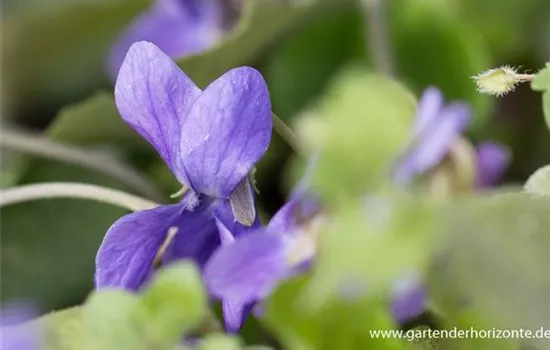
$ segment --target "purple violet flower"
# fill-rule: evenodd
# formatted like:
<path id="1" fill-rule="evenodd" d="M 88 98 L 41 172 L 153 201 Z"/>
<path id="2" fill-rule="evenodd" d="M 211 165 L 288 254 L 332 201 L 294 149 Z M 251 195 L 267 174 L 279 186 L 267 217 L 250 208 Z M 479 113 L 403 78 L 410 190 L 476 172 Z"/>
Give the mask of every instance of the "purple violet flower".
<path id="1" fill-rule="evenodd" d="M 222 38 L 224 30 L 223 25 L 223 11 L 221 2 L 206 0 L 156 0 L 152 7 L 137 17 L 115 43 L 109 56 L 108 66 L 110 75 L 114 80 L 130 46 L 134 43 L 140 41 L 150 41 L 172 58 L 180 58 L 187 55 L 198 53 L 213 46 Z"/>
<path id="2" fill-rule="evenodd" d="M 166 264 L 179 259 L 193 259 L 201 268 L 216 248 L 227 240 L 260 226 L 256 213 L 253 191 L 249 178 L 249 173 L 268 148 L 271 136 L 271 109 L 268 89 L 260 73 L 249 67 L 236 68 L 224 74 L 202 91 L 181 71 L 171 59 L 152 43 L 138 42 L 131 47 L 121 67 L 115 87 L 115 101 L 122 118 L 152 145 L 187 191 L 180 203 L 132 213 L 122 217 L 110 227 L 97 254 L 95 280 L 96 287 L 117 287 L 138 291 L 152 274 L 159 250 L 165 243 L 169 231 L 177 230 L 164 251 L 161 262 Z M 234 308 L 228 304 L 223 307 Z"/>
<path id="3" fill-rule="evenodd" d="M 471 121 L 471 109 L 466 103 L 455 102 L 445 105 L 442 93 L 436 87 L 427 87 L 420 99 L 413 128 L 411 145 L 398 163 L 394 173 L 394 180 L 396 184 L 401 186 L 410 182 L 414 177 L 431 169 L 441 162 L 447 155 L 454 142 L 462 133 Z M 479 145 L 477 162 L 478 170 L 478 186 L 485 187 L 493 185 L 499 180 L 509 163 L 509 153 L 504 146 L 492 142 Z"/>
<path id="4" fill-rule="evenodd" d="M 19 301 L 3 305 L 0 309 L 0 349 L 11 350 L 39 350 L 43 348 L 40 333 L 35 324 L 21 325 L 30 321 L 38 315 L 36 308 L 25 302 Z"/>

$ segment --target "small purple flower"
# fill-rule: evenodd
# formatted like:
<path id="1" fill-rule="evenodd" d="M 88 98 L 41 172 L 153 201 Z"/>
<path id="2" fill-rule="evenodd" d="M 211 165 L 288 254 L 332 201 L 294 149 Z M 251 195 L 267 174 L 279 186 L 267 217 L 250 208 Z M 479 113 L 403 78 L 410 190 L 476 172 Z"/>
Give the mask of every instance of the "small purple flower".
<path id="1" fill-rule="evenodd" d="M 40 339 L 40 333 L 36 326 L 32 324 L 22 326 L 23 323 L 30 321 L 38 315 L 36 308 L 28 303 L 19 301 L 7 304 L 0 307 L 0 349 L 11 350 L 38 350 L 42 349 L 42 343 Z"/>
<path id="2" fill-rule="evenodd" d="M 436 87 L 429 87 L 424 92 L 419 102 L 412 135 L 412 144 L 398 163 L 394 173 L 394 180 L 396 184 L 401 185 L 407 184 L 415 177 L 439 164 L 447 154 L 454 141 L 463 131 L 471 120 L 471 110 L 467 104 L 455 102 L 445 106 L 442 93 Z"/>
<path id="3" fill-rule="evenodd" d="M 436 87 L 427 87 L 420 99 L 413 129 L 411 145 L 400 159 L 394 172 L 394 180 L 396 184 L 401 186 L 410 182 L 414 177 L 431 169 L 437 165 L 446 157 L 455 141 L 462 133 L 470 122 L 472 113 L 470 108 L 466 103 L 455 102 L 445 105 L 442 93 Z M 494 143 L 484 143 L 478 147 L 477 169 L 478 187 L 487 187 L 497 182 L 509 163 L 509 153 L 504 146 Z"/>
<path id="4" fill-rule="evenodd" d="M 259 226 L 249 174 L 255 164 L 267 150 L 271 136 L 271 109 L 268 89 L 260 73 L 252 68 L 243 67 L 230 70 L 202 91 L 181 71 L 169 57 L 153 44 L 141 41 L 131 47 L 121 67 L 115 88 L 115 101 L 122 118 L 152 145 L 187 191 L 180 203 L 132 213 L 121 218 L 110 227 L 97 254 L 95 279 L 96 287 L 119 287 L 138 291 L 152 274 L 158 251 L 167 239 L 168 232 L 177 231 L 165 250 L 161 260 L 164 264 L 180 259 L 192 259 L 202 267 L 215 249 L 226 240 Z"/>
<path id="5" fill-rule="evenodd" d="M 217 299 L 228 301 L 234 305 L 245 305 L 246 311 L 250 311 L 256 302 L 263 300 L 281 280 L 301 272 L 309 267 L 316 250 L 316 235 L 322 217 L 319 213 L 319 206 L 316 200 L 306 193 L 307 189 L 317 157 L 313 156 L 302 181 L 297 185 L 289 201 L 275 214 L 266 227 L 252 232 L 235 240 L 231 237 L 215 252 L 207 263 L 204 270 L 204 280 L 210 294 Z M 245 321 L 243 317 L 242 322 L 232 324 L 232 330 L 237 331 Z"/>
<path id="6" fill-rule="evenodd" d="M 109 59 L 109 72 L 112 78 L 116 78 L 119 69 L 130 46 L 134 43 L 140 41 L 150 41 L 172 58 L 177 58 L 201 52 L 215 45 L 221 38 L 223 34 L 223 10 L 220 2 L 208 0 L 156 0 L 152 7 L 135 19 L 113 46 Z"/>

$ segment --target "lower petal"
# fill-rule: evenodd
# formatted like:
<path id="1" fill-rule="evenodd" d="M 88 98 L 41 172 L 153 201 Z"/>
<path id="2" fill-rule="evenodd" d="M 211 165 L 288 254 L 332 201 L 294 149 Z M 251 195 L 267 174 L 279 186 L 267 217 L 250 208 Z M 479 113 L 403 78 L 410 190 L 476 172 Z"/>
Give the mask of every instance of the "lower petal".
<path id="1" fill-rule="evenodd" d="M 253 303 L 244 304 L 234 303 L 227 301 L 223 301 L 222 306 L 223 316 L 226 332 L 231 333 L 237 333 L 241 328 L 244 324 L 253 307 Z"/>
<path id="2" fill-rule="evenodd" d="M 182 209 L 180 205 L 169 205 L 167 206 L 160 206 L 153 209 L 131 213 L 117 220 L 109 229 L 99 249 L 96 260 L 95 284 L 97 288 L 108 287 L 118 287 L 137 291 L 149 277 L 153 269 L 153 262 L 158 251 L 165 239 L 168 231 L 178 220 Z"/>
<path id="3" fill-rule="evenodd" d="M 273 288 L 288 272 L 289 268 L 286 261 L 286 245 L 282 235 L 258 231 L 238 239 L 232 244 L 223 247 L 217 250 L 205 266 L 203 277 L 210 294 L 219 299 L 242 305 L 262 299 L 270 293 Z"/>

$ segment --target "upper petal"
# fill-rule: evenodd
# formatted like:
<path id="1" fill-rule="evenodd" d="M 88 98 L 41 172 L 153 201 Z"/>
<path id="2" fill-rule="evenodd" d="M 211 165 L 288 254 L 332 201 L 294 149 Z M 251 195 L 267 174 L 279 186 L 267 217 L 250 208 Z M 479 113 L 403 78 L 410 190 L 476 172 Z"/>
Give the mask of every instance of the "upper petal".
<path id="1" fill-rule="evenodd" d="M 435 87 L 431 86 L 426 88 L 423 93 L 418 104 L 415 122 L 414 121 L 413 132 L 416 137 L 427 127 L 433 122 L 435 122 L 439 116 L 439 114 L 442 109 L 444 105 L 444 99 L 442 93 Z"/>
<path id="2" fill-rule="evenodd" d="M 182 211 L 181 205 L 169 205 L 167 206 L 160 206 L 153 209 L 131 213 L 117 220 L 109 229 L 99 249 L 96 259 L 95 283 L 97 288 L 106 287 L 118 287 L 137 291 L 149 277 L 153 269 L 153 262 L 158 250 L 165 239 L 169 228 L 175 225 Z"/>
<path id="3" fill-rule="evenodd" d="M 478 188 L 486 188 L 495 185 L 500 179 L 504 173 L 510 162 L 510 152 L 508 148 L 498 143 L 492 142 L 484 142 L 477 146 L 477 184 Z"/>
<path id="4" fill-rule="evenodd" d="M 267 86 L 261 74 L 253 68 L 241 67 L 229 71 L 209 85 L 195 102 L 181 130 L 181 155 L 190 186 L 197 192 L 213 197 L 228 198 L 235 187 L 267 150 L 271 136 L 271 106 Z"/>
<path id="5" fill-rule="evenodd" d="M 430 169 L 442 161 L 447 154 L 452 144 L 455 140 L 467 126 L 471 117 L 471 111 L 468 105 L 460 103 L 454 103 L 447 106 L 438 114 L 437 119 L 432 121 L 428 126 L 424 128 L 410 148 L 399 161 L 394 174 L 394 179 L 397 184 L 404 184 L 408 182 L 417 175 Z"/>
<path id="6" fill-rule="evenodd" d="M 181 126 L 190 110 L 192 104 L 202 91 L 189 79 L 169 57 L 153 44 L 148 42 L 139 42 L 132 45 L 120 69 L 115 88 L 115 101 L 122 118 L 154 146 L 160 155 L 180 181 L 187 184 L 187 179 L 181 168 L 181 158 L 179 154 L 179 147 L 181 131 Z"/>
<path id="7" fill-rule="evenodd" d="M 112 49 L 109 58 L 109 72 L 113 80 L 116 78 L 125 56 L 128 50 L 133 43 L 140 41 L 148 41 L 154 44 L 172 58 L 178 58 L 200 52 L 209 48 L 219 41 L 222 36 L 221 25 L 221 10 L 219 4 L 213 1 L 157 0 L 154 6 L 136 18 L 117 40 Z"/>
<path id="8" fill-rule="evenodd" d="M 259 231 L 237 239 L 233 244 L 222 247 L 215 252 L 207 263 L 204 270 L 204 280 L 210 294 L 220 299 L 243 305 L 254 301 L 263 299 L 273 288 L 289 271 L 285 255 L 286 251 L 285 242 L 282 235 L 267 233 Z"/>

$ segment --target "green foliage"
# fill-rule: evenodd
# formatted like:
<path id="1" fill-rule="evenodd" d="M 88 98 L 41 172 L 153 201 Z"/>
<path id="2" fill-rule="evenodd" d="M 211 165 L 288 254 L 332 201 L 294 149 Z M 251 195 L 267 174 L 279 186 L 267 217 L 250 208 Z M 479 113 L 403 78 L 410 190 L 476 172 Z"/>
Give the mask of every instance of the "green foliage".
<path id="1" fill-rule="evenodd" d="M 110 350 L 125 349 L 129 349 L 144 350 L 148 348 L 148 344 L 143 341 L 147 331 L 143 326 L 145 320 L 143 307 L 138 296 L 125 291 L 112 289 L 95 292 L 90 296 L 84 309 L 83 316 L 85 329 L 84 348 L 89 350 L 98 349 Z"/>
<path id="2" fill-rule="evenodd" d="M 76 1 L 55 2 L 51 7 L 37 6 L 9 14 L 2 22 L 3 39 L 1 48 L 5 54 L 2 61 L 3 81 L 5 89 L 9 91 L 7 104 L 14 107 L 24 104 L 28 107 L 30 102 L 47 102 L 51 105 L 53 101 L 66 103 L 90 93 L 98 86 L 106 82 L 105 67 L 107 54 L 111 43 L 120 30 L 142 9 L 148 4 L 146 0 L 135 1 L 131 0 L 100 1 L 80 0 Z"/>
<path id="3" fill-rule="evenodd" d="M 180 339 L 183 332 L 196 327 L 206 314 L 207 302 L 206 294 L 198 271 L 191 264 L 179 264 L 169 266 L 156 276 L 151 285 L 145 293 L 142 299 L 142 304 L 145 310 L 145 316 L 149 325 L 147 329 L 149 337 L 154 340 L 156 344 L 166 343 L 168 346 L 175 343 Z"/>
<path id="4" fill-rule="evenodd" d="M 525 184 L 524 188 L 526 192 L 537 194 L 541 195 L 550 196 L 550 165 L 541 168 L 531 175 Z"/>
<path id="5" fill-rule="evenodd" d="M 405 146 L 409 136 L 411 121 L 414 114 L 415 105 L 413 97 L 398 83 L 356 67 L 345 71 L 333 82 L 327 95 L 317 110 L 318 115 L 314 113 L 302 122 L 303 137 L 311 150 L 320 150 L 317 175 L 314 180 L 314 187 L 330 203 L 338 199 L 363 193 L 368 189 L 378 185 L 387 178 L 392 162 Z"/>
<path id="6" fill-rule="evenodd" d="M 450 324 L 476 327 L 482 322 L 485 326 L 510 329 L 538 330 L 542 326 L 550 325 L 548 305 L 550 286 L 550 276 L 547 272 L 550 254 L 550 235 L 548 235 L 550 202 L 546 197 L 517 193 L 508 193 L 499 195 L 466 199 L 450 206 L 446 215 L 442 216 L 441 233 L 443 246 L 431 276 L 432 293 L 438 309 L 447 317 Z M 531 339 L 532 345 L 543 346 L 543 340 Z M 468 312 L 468 317 L 464 318 L 464 312 Z"/>
<path id="7" fill-rule="evenodd" d="M 198 348 L 198 350 L 238 350 L 242 349 L 240 342 L 237 338 L 231 337 L 225 335 L 219 334 L 212 334 L 205 337 Z"/>
<path id="8" fill-rule="evenodd" d="M 49 127 L 47 133 L 49 137 L 57 141 L 80 145 L 109 144 L 115 144 L 119 147 L 127 146 L 132 147 L 149 148 L 150 146 L 132 129 L 124 123 L 117 110 L 112 93 L 100 92 L 80 103 L 63 108 Z"/>
<path id="9" fill-rule="evenodd" d="M 550 127 L 550 62 L 546 63 L 546 67 L 539 71 L 532 82 L 531 86 L 533 90 L 540 91 L 542 92 L 542 107 L 546 123 L 549 129 Z"/>
<path id="10" fill-rule="evenodd" d="M 134 294 L 127 291 L 106 288 L 92 293 L 83 307 L 76 307 L 49 314 L 38 319 L 15 327 L 14 331 L 39 340 L 45 346 L 44 350 L 73 350 L 88 349 L 92 350 L 149 349 L 174 349 L 175 345 L 180 343 L 182 336 L 190 331 L 203 320 L 206 315 L 207 304 L 206 295 L 197 268 L 187 263 L 178 263 L 161 270 L 142 295 Z"/>

